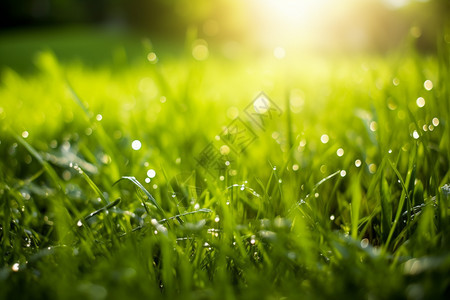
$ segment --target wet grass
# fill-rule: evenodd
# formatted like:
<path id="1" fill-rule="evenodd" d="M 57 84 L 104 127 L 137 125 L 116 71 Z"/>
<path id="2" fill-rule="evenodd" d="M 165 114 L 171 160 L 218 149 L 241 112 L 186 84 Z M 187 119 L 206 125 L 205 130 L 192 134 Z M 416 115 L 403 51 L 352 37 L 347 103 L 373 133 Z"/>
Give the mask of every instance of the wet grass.
<path id="1" fill-rule="evenodd" d="M 26 75 L 4 68 L 0 88 L 1 137 L 0 142 L 0 299 L 52 298 L 121 299 L 126 297 L 202 299 L 355 298 L 435 299 L 448 297 L 450 261 L 449 176 L 449 49 L 443 47 L 439 55 L 422 57 L 411 50 L 393 55 L 327 59 L 318 57 L 275 59 L 251 59 L 229 62 L 211 56 L 205 61 L 196 61 L 187 55 L 178 59 L 161 59 L 155 65 L 142 56 L 142 62 L 125 68 L 105 67 L 93 69 L 80 63 L 64 64 L 47 51 L 36 58 L 37 71 Z"/>

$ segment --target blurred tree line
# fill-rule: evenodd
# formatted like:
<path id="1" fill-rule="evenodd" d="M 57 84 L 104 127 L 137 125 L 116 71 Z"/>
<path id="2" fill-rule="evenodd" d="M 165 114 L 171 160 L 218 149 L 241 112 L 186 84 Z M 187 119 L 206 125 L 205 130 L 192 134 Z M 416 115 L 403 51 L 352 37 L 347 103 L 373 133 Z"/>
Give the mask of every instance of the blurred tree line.
<path id="1" fill-rule="evenodd" d="M 191 26 L 201 28 L 204 23 L 213 17 L 219 23 L 231 16 L 236 19 L 235 10 L 237 1 L 215 0 L 0 0 L 0 31 L 21 28 L 62 26 L 69 25 L 103 25 L 118 29 L 129 29 L 138 30 L 143 33 L 177 39 L 185 36 L 187 28 Z M 358 8 L 351 17 L 356 20 L 353 25 L 359 26 L 376 38 L 371 46 L 375 50 L 385 50 L 397 44 L 399 39 L 410 33 L 417 39 L 416 43 L 420 49 L 427 50 L 434 49 L 438 35 L 442 35 L 444 30 L 448 28 L 450 12 L 450 0 L 410 0 L 409 5 L 395 9 L 386 4 L 396 0 L 361 0 L 358 4 Z M 246 34 L 251 34 L 245 30 L 245 20 L 242 20 L 241 30 L 228 30 L 223 26 L 217 39 L 223 38 L 244 39 Z M 332 24 L 337 37 L 347 29 L 345 24 Z M 370 11 L 369 17 L 362 15 L 361 11 Z M 417 31 L 411 32 L 411 27 Z"/>

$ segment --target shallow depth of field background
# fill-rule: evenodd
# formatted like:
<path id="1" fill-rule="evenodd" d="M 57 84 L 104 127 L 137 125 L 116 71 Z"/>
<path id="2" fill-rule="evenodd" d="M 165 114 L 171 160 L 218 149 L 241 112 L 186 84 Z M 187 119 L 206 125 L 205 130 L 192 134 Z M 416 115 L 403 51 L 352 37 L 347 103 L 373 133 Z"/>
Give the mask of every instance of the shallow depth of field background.
<path id="1" fill-rule="evenodd" d="M 450 3 L 444 0 L 281 0 L 211 1 L 157 0 L 109 1 L 3 0 L 0 9 L 0 299 L 120 299 L 127 297 L 201 299 L 294 299 L 364 298 L 375 299 L 444 299 L 450 295 L 449 143 L 450 81 Z"/>

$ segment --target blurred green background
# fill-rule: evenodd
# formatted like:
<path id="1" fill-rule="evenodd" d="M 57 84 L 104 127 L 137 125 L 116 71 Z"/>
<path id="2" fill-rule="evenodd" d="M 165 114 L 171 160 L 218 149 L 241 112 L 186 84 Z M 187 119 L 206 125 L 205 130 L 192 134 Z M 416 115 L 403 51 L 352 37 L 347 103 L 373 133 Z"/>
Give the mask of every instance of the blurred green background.
<path id="1" fill-rule="evenodd" d="M 33 70 L 33 55 L 38 51 L 50 49 L 63 61 L 79 58 L 86 64 L 95 66 L 112 63 L 114 59 L 124 54 L 130 59 L 143 54 L 142 38 L 150 38 L 154 45 L 158 45 L 166 55 L 178 55 L 189 34 L 208 42 L 210 52 L 228 59 L 235 59 L 246 54 L 252 55 L 270 52 L 277 46 L 283 46 L 288 52 L 309 51 L 331 54 L 342 54 L 366 52 L 386 53 L 406 44 L 414 44 L 420 51 L 428 53 L 436 51 L 437 38 L 444 36 L 450 41 L 450 35 L 443 32 L 450 12 L 450 0 L 368 0 L 362 1 L 348 0 L 338 1 L 320 0 L 316 1 L 264 0 L 229 1 L 221 0 L 117 0 L 113 1 L 37 0 L 3 0 L 0 4 L 0 66 L 9 66 L 21 71 Z M 289 10 L 297 14 L 289 20 Z"/>

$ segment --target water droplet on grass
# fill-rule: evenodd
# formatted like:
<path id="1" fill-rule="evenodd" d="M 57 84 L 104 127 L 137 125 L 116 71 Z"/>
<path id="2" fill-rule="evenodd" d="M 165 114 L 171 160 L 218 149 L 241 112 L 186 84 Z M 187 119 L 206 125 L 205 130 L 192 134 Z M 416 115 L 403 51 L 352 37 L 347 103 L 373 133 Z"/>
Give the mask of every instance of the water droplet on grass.
<path id="1" fill-rule="evenodd" d="M 419 108 L 421 108 L 425 106 L 425 99 L 423 97 L 419 97 L 418 99 L 417 97 L 416 103 Z"/>
<path id="2" fill-rule="evenodd" d="M 432 119 L 432 123 L 434 126 L 438 126 L 439 124 L 439 119 L 435 117 L 435 118 Z"/>
<path id="3" fill-rule="evenodd" d="M 24 139 L 28 138 L 29 134 L 29 132 L 27 131 L 23 131 L 22 134 L 21 134 Z"/>
<path id="4" fill-rule="evenodd" d="M 77 225 L 79 227 L 81 227 L 83 225 L 81 220 L 78 220 Z"/>
<path id="5" fill-rule="evenodd" d="M 329 142 L 329 136 L 327 134 L 323 134 L 320 139 L 323 144 L 325 144 Z"/>
<path id="6" fill-rule="evenodd" d="M 147 176 L 150 178 L 154 178 L 156 175 L 156 171 L 153 169 L 149 169 L 147 172 Z"/>
<path id="7" fill-rule="evenodd" d="M 14 265 L 13 263 L 12 269 L 11 267 L 12 271 L 17 272 L 19 271 L 19 265 L 20 267 L 19 263 L 15 263 Z"/>
<path id="8" fill-rule="evenodd" d="M 362 239 L 360 243 L 362 248 L 367 248 L 369 244 L 369 240 L 367 238 L 363 238 L 365 239 Z"/>
<path id="9" fill-rule="evenodd" d="M 341 148 L 339 148 L 336 153 L 338 155 L 336 156 L 342 157 L 344 154 L 344 150 Z"/>
<path id="10" fill-rule="evenodd" d="M 230 152 L 230 150 L 229 146 L 225 145 L 222 145 L 220 148 L 220 153 L 223 155 L 228 155 Z"/>
<path id="11" fill-rule="evenodd" d="M 261 114 L 265 114 L 270 108 L 271 107 L 270 102 L 265 96 L 266 95 L 260 95 L 253 103 L 253 107 L 256 113 Z"/>
<path id="12" fill-rule="evenodd" d="M 433 84 L 431 80 L 426 80 L 424 83 L 424 88 L 428 91 L 432 90 L 433 88 Z"/>
<path id="13" fill-rule="evenodd" d="M 149 54 L 148 52 L 147 59 L 148 61 L 154 64 L 158 62 L 158 58 L 155 52 L 150 52 Z"/>
<path id="14" fill-rule="evenodd" d="M 141 143 L 139 140 L 134 140 L 131 145 L 132 149 L 136 151 L 140 149 L 141 149 L 142 144 Z"/>

